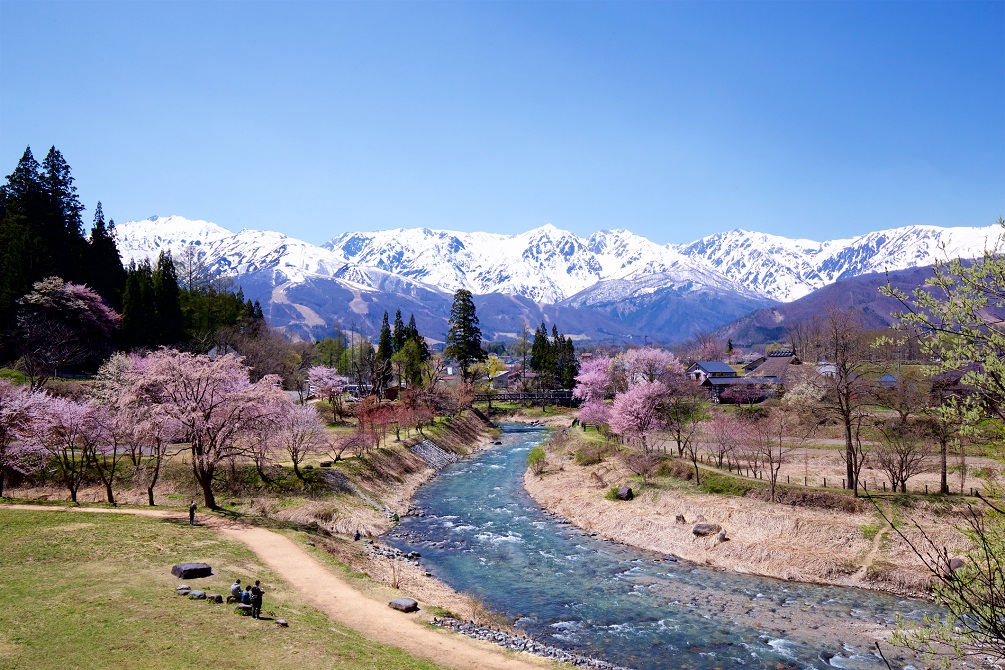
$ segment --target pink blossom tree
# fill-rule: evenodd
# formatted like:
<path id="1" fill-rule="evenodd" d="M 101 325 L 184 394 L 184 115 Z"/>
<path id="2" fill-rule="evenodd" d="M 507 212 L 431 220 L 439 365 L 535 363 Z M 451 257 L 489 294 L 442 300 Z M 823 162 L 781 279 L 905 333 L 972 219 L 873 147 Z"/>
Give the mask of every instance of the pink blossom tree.
<path id="1" fill-rule="evenodd" d="M 638 439 L 642 446 L 644 452 L 648 453 L 653 447 L 652 441 L 654 433 L 666 426 L 661 411 L 661 406 L 668 389 L 662 382 L 656 381 L 652 382 L 644 381 L 633 386 L 616 397 L 612 405 L 609 422 L 611 428 L 615 433 L 631 438 Z"/>
<path id="2" fill-rule="evenodd" d="M 629 350 L 622 355 L 624 366 L 630 382 L 645 381 L 649 382 L 660 381 L 666 382 L 668 377 L 684 375 L 684 367 L 675 355 L 663 349 L 644 347 Z"/>
<path id="3" fill-rule="evenodd" d="M 342 399 L 347 387 L 348 379 L 344 376 L 339 374 L 336 368 L 321 366 L 313 366 L 308 371 L 309 384 L 313 389 L 315 394 L 323 398 L 330 404 L 332 412 L 332 423 L 337 424 L 344 415 Z"/>
<path id="4" fill-rule="evenodd" d="M 736 459 L 742 445 L 752 441 L 751 426 L 750 421 L 739 418 L 733 413 L 719 412 L 712 419 L 703 426 L 702 438 L 718 469 L 730 464 Z"/>
<path id="5" fill-rule="evenodd" d="M 119 412 L 107 405 L 94 405 L 88 418 L 87 431 L 94 444 L 91 454 L 92 464 L 106 490 L 107 503 L 116 504 L 113 489 L 114 481 L 118 473 L 119 462 L 126 452 L 128 444 L 133 436 L 133 428 L 129 414 Z"/>
<path id="6" fill-rule="evenodd" d="M 230 354 L 211 359 L 207 356 L 162 349 L 147 356 L 137 370 L 139 377 L 135 390 L 139 401 L 163 412 L 166 417 L 178 423 L 182 433 L 190 443 L 191 463 L 194 476 L 202 490 L 206 507 L 218 509 L 213 489 L 214 481 L 221 463 L 245 454 L 243 438 L 264 423 L 274 422 L 290 401 L 281 389 L 278 377 L 269 374 L 252 385 L 249 378 L 249 370 L 239 357 Z"/>
<path id="7" fill-rule="evenodd" d="M 41 392 L 0 379 L 0 497 L 2 497 L 8 472 L 13 471 L 27 474 L 39 470 L 44 465 L 45 455 L 39 445 L 32 439 L 37 428 L 46 399 L 45 395 Z"/>
<path id="8" fill-rule="evenodd" d="M 166 414 L 161 407 L 148 404 L 138 391 L 144 382 L 143 368 L 146 361 L 143 357 L 119 353 L 112 356 L 101 365 L 88 392 L 94 403 L 106 409 L 108 415 L 102 419 L 112 439 L 120 440 L 121 450 L 134 467 L 134 481 L 145 483 L 150 507 L 155 505 L 154 491 L 164 462 L 172 454 L 171 445 L 183 436 L 178 422 Z"/>
<path id="9" fill-rule="evenodd" d="M 327 444 L 327 430 L 314 405 L 295 405 L 290 407 L 283 414 L 275 428 L 270 430 L 273 443 L 290 458 L 295 476 L 304 482 L 304 476 L 300 469 L 300 465 L 307 460 L 323 452 Z"/>
<path id="10" fill-rule="evenodd" d="M 611 405 L 599 400 L 595 400 L 591 399 L 582 405 L 579 410 L 578 415 L 579 420 L 583 426 L 593 425 L 599 427 L 609 423 L 612 411 Z"/>
<path id="11" fill-rule="evenodd" d="M 76 503 L 79 489 L 86 477 L 88 466 L 92 462 L 96 443 L 91 418 L 94 408 L 90 402 L 61 397 L 47 397 L 39 424 L 41 429 L 38 434 L 49 459 L 55 466 L 60 479 L 69 492 L 71 501 Z"/>
<path id="12" fill-rule="evenodd" d="M 581 364 L 580 371 L 576 378 L 576 385 L 573 390 L 573 396 L 587 403 L 591 401 L 601 401 L 614 394 L 612 359 L 602 355 L 596 355 Z"/>
<path id="13" fill-rule="evenodd" d="M 121 321 L 121 316 L 108 306 L 97 293 L 86 286 L 67 282 L 57 277 L 50 277 L 34 283 L 32 291 L 18 300 L 16 332 L 21 356 L 17 365 L 29 378 L 32 389 L 41 389 L 49 378 L 54 375 L 59 367 L 77 364 L 90 360 L 100 361 L 114 349 L 114 338 Z"/>

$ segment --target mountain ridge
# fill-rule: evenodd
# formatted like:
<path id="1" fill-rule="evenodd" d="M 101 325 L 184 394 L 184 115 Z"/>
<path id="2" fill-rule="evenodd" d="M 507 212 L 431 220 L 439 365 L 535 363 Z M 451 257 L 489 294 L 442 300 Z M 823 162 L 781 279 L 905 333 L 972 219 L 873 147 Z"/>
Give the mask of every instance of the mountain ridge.
<path id="1" fill-rule="evenodd" d="M 754 310 L 798 299 L 843 279 L 884 270 L 893 271 L 931 264 L 941 255 L 975 258 L 1001 234 L 1001 227 L 949 228 L 910 226 L 825 242 L 787 238 L 737 229 L 711 235 L 686 245 L 660 245 L 624 229 L 597 231 L 585 239 L 549 224 L 519 234 L 468 233 L 424 228 L 342 233 L 321 247 L 274 231 L 241 230 L 237 234 L 213 223 L 174 216 L 124 223 L 116 228 L 123 261 L 153 258 L 164 248 L 176 255 L 192 245 L 212 270 L 234 276 L 248 293 L 272 307 L 275 324 L 309 338 L 320 325 L 361 319 L 370 331 L 385 306 L 424 311 L 427 324 L 444 334 L 451 294 L 465 287 L 487 304 L 498 302 L 492 295 L 519 299 L 499 302 L 517 311 L 524 322 L 553 315 L 582 325 L 584 338 L 682 340 L 719 327 Z M 519 323 L 504 315 L 494 322 L 499 333 L 519 331 Z M 323 297 L 324 289 L 343 297 L 346 306 Z M 574 313 L 583 309 L 596 316 L 592 321 Z"/>

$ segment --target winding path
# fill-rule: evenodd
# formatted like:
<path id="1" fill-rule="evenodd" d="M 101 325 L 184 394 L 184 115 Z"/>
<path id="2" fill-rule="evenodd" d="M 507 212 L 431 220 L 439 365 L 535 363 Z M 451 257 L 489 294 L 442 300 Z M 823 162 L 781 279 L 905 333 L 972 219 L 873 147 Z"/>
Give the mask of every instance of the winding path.
<path id="1" fill-rule="evenodd" d="M 557 667 L 554 663 L 526 654 L 502 651 L 498 646 L 428 627 L 422 621 L 428 616 L 421 613 L 407 615 L 390 610 L 385 602 L 374 600 L 355 590 L 285 536 L 265 529 L 254 527 L 213 516 L 200 515 L 200 523 L 217 529 L 228 538 L 244 543 L 272 570 L 313 606 L 341 624 L 358 632 L 373 641 L 398 647 L 412 655 L 460 670 L 538 670 Z M 149 517 L 186 519 L 185 514 L 163 510 L 134 509 L 78 508 L 13 504 L 0 506 L 6 509 L 57 512 L 71 514 L 76 512 L 132 514 Z"/>

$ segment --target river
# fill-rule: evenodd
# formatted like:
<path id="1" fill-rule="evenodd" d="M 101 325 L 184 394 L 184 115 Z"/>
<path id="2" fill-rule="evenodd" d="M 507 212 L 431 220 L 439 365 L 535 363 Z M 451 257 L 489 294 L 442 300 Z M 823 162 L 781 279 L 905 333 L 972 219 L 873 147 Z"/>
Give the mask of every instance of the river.
<path id="1" fill-rule="evenodd" d="M 450 466 L 418 491 L 413 503 L 425 516 L 408 516 L 383 539 L 392 547 L 421 553 L 423 565 L 437 577 L 457 590 L 479 598 L 489 608 L 515 622 L 515 627 L 542 642 L 640 670 L 679 668 L 886 668 L 873 647 L 874 631 L 893 629 L 897 613 L 913 619 L 933 610 L 927 603 L 854 588 L 817 586 L 713 570 L 592 537 L 542 510 L 522 488 L 527 452 L 547 438 L 546 430 L 506 423 L 501 444 Z M 897 657 L 895 667 L 911 667 L 895 648 L 885 645 L 887 657 Z"/>

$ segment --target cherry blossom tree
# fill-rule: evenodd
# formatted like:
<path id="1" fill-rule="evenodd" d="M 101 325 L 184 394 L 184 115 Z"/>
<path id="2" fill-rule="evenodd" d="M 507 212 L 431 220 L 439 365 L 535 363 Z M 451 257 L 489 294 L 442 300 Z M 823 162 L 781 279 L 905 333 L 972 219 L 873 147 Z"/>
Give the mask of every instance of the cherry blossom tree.
<path id="1" fill-rule="evenodd" d="M 721 468 L 726 464 L 733 463 L 742 445 L 751 440 L 750 429 L 750 422 L 742 419 L 731 413 L 719 412 L 708 422 L 703 425 L 702 438 L 717 467 Z"/>
<path id="2" fill-rule="evenodd" d="M 115 337 L 122 317 L 109 307 L 98 294 L 86 286 L 67 282 L 57 277 L 50 277 L 33 284 L 33 290 L 18 301 L 16 332 L 21 353 L 18 366 L 29 378 L 32 389 L 38 390 L 54 375 L 59 367 L 83 363 L 96 358 L 98 362 L 112 351 Z"/>
<path id="3" fill-rule="evenodd" d="M 346 377 L 339 374 L 336 368 L 321 366 L 313 366 L 308 371 L 308 379 L 316 394 L 323 398 L 330 404 L 332 411 L 332 424 L 338 424 L 344 415 L 343 399 L 348 381 Z"/>
<path id="4" fill-rule="evenodd" d="M 662 349 L 647 347 L 628 350 L 622 357 L 623 362 L 630 380 L 635 381 L 641 380 L 650 382 L 659 381 L 666 382 L 671 376 L 682 376 L 684 372 L 684 367 L 675 355 Z"/>
<path id="5" fill-rule="evenodd" d="M 88 401 L 80 401 L 63 397 L 47 397 L 39 424 L 41 429 L 38 434 L 49 459 L 55 466 L 60 480 L 70 493 L 71 502 L 76 503 L 79 489 L 85 479 L 89 465 L 92 461 L 96 445 L 91 419 L 95 407 Z"/>
<path id="6" fill-rule="evenodd" d="M 599 427 L 610 422 L 612 407 L 603 401 L 591 399 L 582 405 L 579 410 L 578 416 L 579 420 L 583 426 L 592 425 Z"/>
<path id="7" fill-rule="evenodd" d="M 611 358 L 601 355 L 596 355 L 581 363 L 580 371 L 576 378 L 576 385 L 573 390 L 573 397 L 582 400 L 586 403 L 603 401 L 603 400 L 614 395 L 613 372 L 613 362 Z"/>
<path id="8" fill-rule="evenodd" d="M 139 356 L 119 353 L 112 356 L 102 364 L 89 388 L 89 394 L 95 404 L 106 409 L 111 416 L 103 419 L 113 438 L 121 440 L 121 451 L 129 460 L 134 468 L 133 476 L 136 483 L 145 483 L 149 506 L 155 506 L 154 491 L 164 462 L 172 453 L 171 444 L 183 437 L 180 424 L 165 413 L 162 407 L 149 404 L 139 393 L 145 380 L 143 372 L 147 360 Z"/>
<path id="9" fill-rule="evenodd" d="M 248 369 L 239 357 L 229 354 L 212 359 L 207 356 L 162 349 L 145 357 L 143 363 L 136 368 L 139 375 L 135 389 L 138 401 L 162 411 L 166 418 L 176 421 L 185 437 L 190 442 L 191 464 L 194 476 L 202 490 L 206 507 L 219 510 L 213 490 L 214 481 L 221 463 L 245 454 L 246 445 L 243 438 L 263 424 L 274 422 L 290 401 L 281 389 L 279 377 L 267 375 L 254 384 L 250 382 Z"/>
<path id="10" fill-rule="evenodd" d="M 285 412 L 274 429 L 270 431 L 274 443 L 288 455 L 291 461 L 295 475 L 303 482 L 304 476 L 299 467 L 305 461 L 323 452 L 327 445 L 326 428 L 315 408 L 310 405 L 293 405 Z"/>
<path id="11" fill-rule="evenodd" d="M 88 420 L 87 431 L 95 446 L 90 453 L 92 467 L 98 474 L 106 491 L 106 499 L 112 506 L 116 504 L 113 489 L 114 481 L 118 473 L 119 461 L 127 451 L 127 447 L 133 435 L 132 417 L 123 413 L 119 413 L 107 405 L 93 405 Z"/>
<path id="12" fill-rule="evenodd" d="M 14 471 L 26 474 L 39 470 L 44 464 L 45 456 L 39 446 L 31 439 L 36 429 L 46 398 L 43 393 L 24 386 L 15 385 L 0 378 L 0 497 L 2 497 L 8 471 Z"/>
<path id="13" fill-rule="evenodd" d="M 653 434 L 665 426 L 661 409 L 661 404 L 667 392 L 667 388 L 662 382 L 656 381 L 652 382 L 644 381 L 633 386 L 617 396 L 612 404 L 609 423 L 612 430 L 618 434 L 639 440 L 644 452 L 648 453 L 654 447 L 651 443 Z"/>

